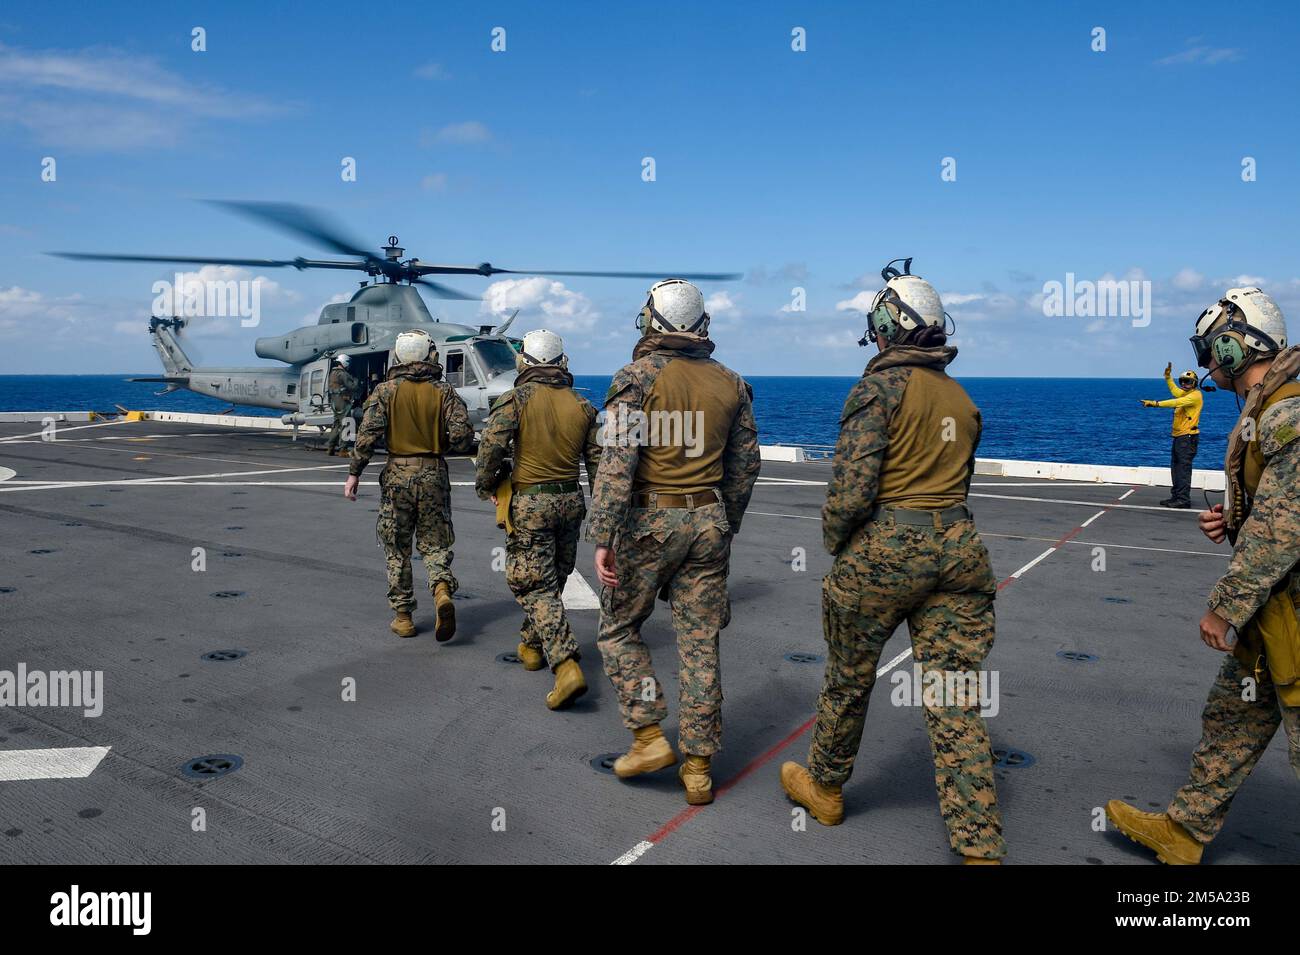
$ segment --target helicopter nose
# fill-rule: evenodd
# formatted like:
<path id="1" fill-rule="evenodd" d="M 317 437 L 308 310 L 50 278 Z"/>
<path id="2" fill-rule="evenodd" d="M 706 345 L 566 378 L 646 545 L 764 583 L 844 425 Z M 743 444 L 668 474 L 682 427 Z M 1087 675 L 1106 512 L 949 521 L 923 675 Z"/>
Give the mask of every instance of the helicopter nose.
<path id="1" fill-rule="evenodd" d="M 511 390 L 514 386 L 514 377 L 512 373 L 507 380 L 501 380 L 507 377 L 503 374 L 494 379 L 484 388 L 482 393 L 485 409 L 490 410 L 501 395 Z"/>

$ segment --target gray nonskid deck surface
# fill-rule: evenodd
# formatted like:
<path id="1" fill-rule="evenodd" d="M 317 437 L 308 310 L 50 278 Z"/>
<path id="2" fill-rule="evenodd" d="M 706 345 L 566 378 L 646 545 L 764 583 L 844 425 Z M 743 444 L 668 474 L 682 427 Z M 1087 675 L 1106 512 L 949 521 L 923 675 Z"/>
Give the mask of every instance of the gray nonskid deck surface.
<path id="1" fill-rule="evenodd" d="M 571 610 L 591 690 L 573 710 L 551 714 L 542 703 L 550 678 L 494 659 L 515 647 L 520 614 L 493 559 L 503 536 L 469 486 L 453 487 L 460 628 L 455 641 L 438 646 L 427 631 L 408 641 L 389 634 L 382 558 L 374 538 L 377 460 L 355 505 L 340 497 L 345 464 L 291 443 L 286 434 L 146 422 L 64 430 L 55 442 L 4 440 L 37 428 L 0 424 L 0 464 L 17 472 L 0 494 L 0 668 L 103 670 L 106 702 L 101 718 L 59 708 L 0 709 L 0 750 L 110 745 L 108 756 L 85 778 L 0 782 L 0 862 L 610 862 L 631 852 L 640 862 L 949 862 L 920 711 L 890 705 L 888 674 L 877 687 L 842 826 L 796 831 L 776 777 L 781 760 L 804 759 L 822 665 L 787 662 L 788 652 L 822 653 L 818 582 L 829 566 L 817 521 L 829 466 L 766 464 L 732 560 L 733 623 L 723 636 L 724 750 L 715 761 L 715 780 L 724 790 L 714 806 L 688 812 L 673 772 L 625 784 L 590 768 L 593 757 L 625 748 L 628 739 L 595 648 L 596 610 Z M 1203 700 L 1221 658 L 1200 643 L 1195 624 L 1228 552 L 1199 536 L 1192 513 L 1154 509 L 1163 490 L 1116 487 L 977 478 L 973 503 L 1000 580 L 1008 578 L 1067 535 L 1074 536 L 1002 589 L 997 603 L 998 639 L 987 666 L 999 673 L 1001 712 L 989 721 L 994 744 L 1030 753 L 1034 765 L 997 773 L 1011 862 L 1145 864 L 1151 857 L 1115 834 L 1092 831 L 1093 811 L 1111 797 L 1161 807 L 1185 777 Z M 1300 861 L 1294 785 L 1279 737 L 1242 790 L 1209 863 Z M 644 631 L 663 680 L 675 681 L 677 664 L 667 608 L 661 604 Z M 204 783 L 180 774 L 187 759 L 222 752 L 243 757 L 242 769 Z M 204 652 L 234 648 L 249 654 L 230 663 L 204 662 Z M 908 648 L 905 627 L 887 645 L 881 666 Z M 470 461 L 452 461 L 452 481 L 472 481 Z M 577 568 L 590 583 L 591 547 L 583 543 Z M 206 548 L 207 572 L 190 569 L 194 547 Z M 1096 663 L 1063 661 L 1062 649 L 1094 654 Z M 206 811 L 207 831 L 190 828 L 194 808 Z M 416 621 L 428 628 L 432 601 L 424 597 Z M 24 485 L 20 481 L 93 483 L 61 487 Z M 356 702 L 341 699 L 347 680 L 356 681 Z M 792 569 L 797 547 L 806 555 L 806 571 Z M 675 690 L 666 729 L 675 738 Z M 1092 569 L 1103 546 L 1106 570 Z"/>

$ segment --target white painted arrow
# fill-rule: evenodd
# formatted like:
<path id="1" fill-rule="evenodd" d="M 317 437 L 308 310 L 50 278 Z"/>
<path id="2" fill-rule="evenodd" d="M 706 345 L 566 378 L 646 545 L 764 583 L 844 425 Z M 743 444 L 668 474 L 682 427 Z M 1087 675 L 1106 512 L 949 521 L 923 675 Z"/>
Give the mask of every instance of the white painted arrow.
<path id="1" fill-rule="evenodd" d="M 91 775 L 112 747 L 103 746 L 0 751 L 0 782 L 39 779 L 82 778 Z"/>
<path id="2" fill-rule="evenodd" d="M 599 600 L 596 594 L 580 573 L 575 570 L 567 578 L 562 595 L 562 602 L 565 610 L 582 610 L 599 609 Z"/>

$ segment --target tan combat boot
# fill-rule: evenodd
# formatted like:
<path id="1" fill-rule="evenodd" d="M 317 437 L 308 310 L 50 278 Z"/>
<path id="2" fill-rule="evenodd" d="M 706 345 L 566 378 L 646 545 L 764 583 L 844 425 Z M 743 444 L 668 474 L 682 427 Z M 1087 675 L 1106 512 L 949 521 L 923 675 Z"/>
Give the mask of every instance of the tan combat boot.
<path id="1" fill-rule="evenodd" d="M 576 660 L 570 657 L 561 662 L 555 671 L 555 682 L 552 691 L 547 694 L 546 701 L 548 708 L 556 710 L 566 707 L 585 693 L 588 689 L 584 676 Z"/>
<path id="2" fill-rule="evenodd" d="M 780 777 L 783 788 L 790 799 L 805 807 L 816 820 L 826 826 L 842 824 L 844 814 L 841 786 L 825 786 L 817 782 L 804 767 L 794 762 L 786 762 L 781 766 Z"/>
<path id="3" fill-rule="evenodd" d="M 546 663 L 542 652 L 522 642 L 517 646 L 517 655 L 526 671 L 536 671 L 544 668 Z"/>
<path id="4" fill-rule="evenodd" d="M 962 865 L 998 865 L 1002 864 L 1000 859 L 995 859 L 972 856 L 963 856 Z"/>
<path id="5" fill-rule="evenodd" d="M 686 800 L 689 805 L 699 806 L 711 804 L 714 799 L 710 769 L 711 757 L 687 754 L 678 774 L 686 792 Z"/>
<path id="6" fill-rule="evenodd" d="M 416 629 L 413 623 L 410 612 L 406 611 L 395 612 L 395 616 L 390 625 L 390 630 L 400 637 L 413 637 L 416 633 Z"/>
<path id="7" fill-rule="evenodd" d="M 633 730 L 634 741 L 630 750 L 614 762 L 614 772 L 620 778 L 626 779 L 640 774 L 652 772 L 674 764 L 678 759 L 657 723 Z"/>
<path id="8" fill-rule="evenodd" d="M 1119 800 L 1110 800 L 1105 807 L 1106 816 L 1117 829 L 1133 841 L 1155 851 L 1160 862 L 1172 865 L 1195 865 L 1200 863 L 1204 846 L 1195 839 L 1178 823 L 1170 818 L 1167 813 L 1150 813 L 1141 811 Z"/>
<path id="9" fill-rule="evenodd" d="M 455 610 L 453 599 L 449 586 L 444 582 L 440 582 L 436 585 L 434 594 L 436 610 L 436 620 L 435 637 L 437 641 L 442 642 L 449 640 L 454 636 L 456 627 Z"/>

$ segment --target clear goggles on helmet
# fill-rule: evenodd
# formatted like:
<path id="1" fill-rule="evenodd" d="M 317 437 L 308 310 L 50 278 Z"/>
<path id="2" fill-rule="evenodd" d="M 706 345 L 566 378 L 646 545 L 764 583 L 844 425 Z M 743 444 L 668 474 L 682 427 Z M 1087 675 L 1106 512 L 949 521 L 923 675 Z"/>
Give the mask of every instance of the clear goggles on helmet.
<path id="1" fill-rule="evenodd" d="M 1226 333 L 1235 332 L 1254 339 L 1264 346 L 1263 350 L 1270 351 L 1280 350 L 1276 342 L 1268 334 L 1234 318 L 1241 313 L 1233 304 L 1220 302 L 1206 309 L 1197 320 L 1196 333 L 1188 339 L 1192 345 L 1198 367 L 1211 368 L 1211 363 L 1216 361 L 1213 350 L 1213 342 Z M 1216 321 L 1226 313 L 1229 321 L 1216 327 Z"/>
<path id="2" fill-rule="evenodd" d="M 1195 359 L 1198 367 L 1209 368 L 1212 360 L 1212 351 L 1209 342 L 1205 336 L 1194 335 L 1189 340 L 1193 347 Z"/>
<path id="3" fill-rule="evenodd" d="M 1216 303 L 1203 311 L 1197 320 L 1195 328 L 1196 333 L 1188 339 L 1192 345 L 1196 362 L 1198 367 L 1209 368 L 1213 359 L 1213 354 L 1211 345 L 1212 337 L 1208 333 L 1210 329 L 1224 312 L 1224 307 L 1222 303 Z"/>

